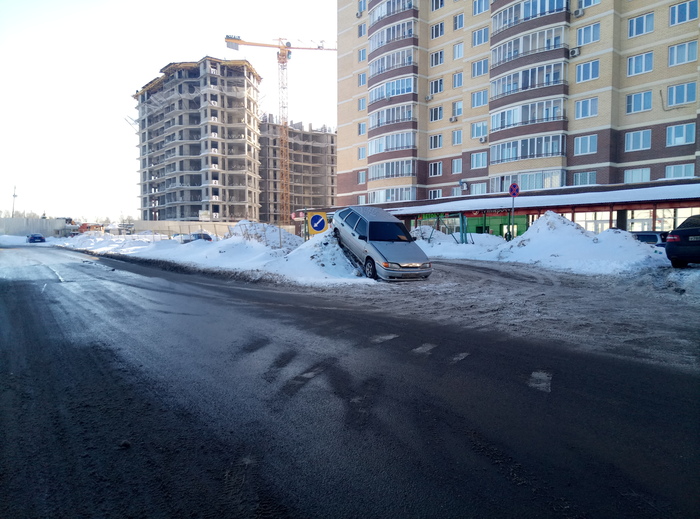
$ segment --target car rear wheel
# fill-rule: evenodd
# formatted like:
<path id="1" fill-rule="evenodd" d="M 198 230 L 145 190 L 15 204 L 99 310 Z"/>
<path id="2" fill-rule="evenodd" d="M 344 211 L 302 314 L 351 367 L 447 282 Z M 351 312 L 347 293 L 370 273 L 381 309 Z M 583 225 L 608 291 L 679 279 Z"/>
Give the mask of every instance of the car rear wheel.
<path id="1" fill-rule="evenodd" d="M 681 260 L 677 259 L 671 259 L 671 263 L 674 268 L 684 268 L 688 266 L 688 262 L 686 261 Z"/>
<path id="2" fill-rule="evenodd" d="M 342 246 L 342 244 L 339 230 L 338 229 L 334 229 L 334 235 L 336 239 L 339 246 Z"/>
<path id="3" fill-rule="evenodd" d="M 364 271 L 367 278 L 371 279 L 375 279 L 377 278 L 376 267 L 374 262 L 371 258 L 367 258 L 367 259 L 364 266 Z"/>

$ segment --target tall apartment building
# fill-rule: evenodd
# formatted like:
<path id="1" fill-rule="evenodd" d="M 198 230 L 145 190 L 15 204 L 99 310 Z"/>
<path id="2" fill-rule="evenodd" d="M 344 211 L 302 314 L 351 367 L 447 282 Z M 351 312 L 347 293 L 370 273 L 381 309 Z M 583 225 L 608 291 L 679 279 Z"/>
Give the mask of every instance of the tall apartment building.
<path id="1" fill-rule="evenodd" d="M 317 130 L 310 128 L 305 131 L 301 123 L 291 123 L 288 129 L 289 139 L 290 184 L 290 205 L 292 213 L 312 208 L 327 208 L 333 205 L 335 197 L 336 161 L 336 133 L 325 126 Z M 261 158 L 260 175 L 261 173 L 260 218 L 263 222 L 280 223 L 281 197 L 281 176 L 279 166 L 280 148 L 280 125 L 274 122 L 274 117 L 270 115 L 264 117 L 260 127 Z"/>
<path id="2" fill-rule="evenodd" d="M 260 78 L 248 61 L 229 61 L 206 57 L 197 62 L 172 63 L 161 69 L 162 76 L 151 81 L 133 96 L 137 100 L 140 161 L 140 203 L 142 220 L 158 220 L 231 222 L 243 219 L 259 220 L 260 203 L 258 91 Z"/>
<path id="3" fill-rule="evenodd" d="M 693 183 L 698 171 L 698 1 L 608 0 L 448 0 L 339 0 L 339 53 L 338 204 L 379 203 L 505 193 L 513 181 L 524 191 L 617 184 L 652 186 L 661 178 Z"/>

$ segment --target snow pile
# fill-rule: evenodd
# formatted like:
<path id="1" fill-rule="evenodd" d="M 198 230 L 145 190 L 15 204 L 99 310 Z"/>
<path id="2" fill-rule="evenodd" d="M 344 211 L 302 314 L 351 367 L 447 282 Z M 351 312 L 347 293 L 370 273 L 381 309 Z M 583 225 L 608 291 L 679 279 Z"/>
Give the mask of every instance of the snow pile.
<path id="1" fill-rule="evenodd" d="M 244 220 L 237 223 L 235 226 L 229 227 L 230 235 L 243 237 L 248 240 L 255 240 L 271 248 L 278 248 L 290 252 L 300 246 L 304 241 L 302 238 L 292 234 L 274 225 L 252 222 Z"/>
<path id="2" fill-rule="evenodd" d="M 509 242 L 490 235 L 467 235 L 474 238 L 474 244 L 456 244 L 451 237 L 435 239 L 435 233 L 429 244 L 424 240 L 416 241 L 431 258 L 453 259 L 458 258 L 533 264 L 552 269 L 594 275 L 614 275 L 646 268 L 670 266 L 664 250 L 638 241 L 628 232 L 612 229 L 599 234 L 587 231 L 577 224 L 555 213 L 549 211 L 532 224 L 525 233 Z"/>

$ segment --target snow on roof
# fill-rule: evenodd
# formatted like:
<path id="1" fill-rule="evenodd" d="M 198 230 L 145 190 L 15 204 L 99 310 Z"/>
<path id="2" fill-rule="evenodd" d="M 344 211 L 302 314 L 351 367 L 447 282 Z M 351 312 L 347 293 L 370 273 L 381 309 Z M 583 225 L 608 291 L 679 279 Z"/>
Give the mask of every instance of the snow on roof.
<path id="1" fill-rule="evenodd" d="M 515 206 L 520 209 L 525 208 L 542 208 L 573 205 L 602 204 L 610 204 L 620 202 L 643 202 L 700 198 L 700 183 L 694 183 L 609 191 L 548 195 L 523 196 L 516 199 Z M 393 215 L 409 215 L 421 213 L 440 213 L 500 209 L 510 209 L 513 203 L 511 196 L 506 196 L 495 198 L 480 198 L 393 209 L 388 209 Z"/>

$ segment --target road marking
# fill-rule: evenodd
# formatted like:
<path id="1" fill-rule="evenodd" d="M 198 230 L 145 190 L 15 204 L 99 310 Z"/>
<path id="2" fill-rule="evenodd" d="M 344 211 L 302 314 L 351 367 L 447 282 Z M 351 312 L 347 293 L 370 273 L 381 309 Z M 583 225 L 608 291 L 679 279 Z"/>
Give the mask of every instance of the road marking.
<path id="1" fill-rule="evenodd" d="M 395 334 L 387 334 L 385 335 L 380 335 L 374 336 L 370 338 L 370 342 L 374 344 L 379 344 L 393 339 L 399 337 L 399 335 Z"/>
<path id="2" fill-rule="evenodd" d="M 551 386 L 552 374 L 547 372 L 541 371 L 537 371 L 532 373 L 528 382 L 528 386 L 529 386 L 540 391 L 547 392 L 547 393 L 551 392 Z"/>
<path id="3" fill-rule="evenodd" d="M 48 267 L 57 277 L 61 283 L 65 282 L 65 281 L 57 271 L 53 268 L 47 265 L 47 269 Z"/>
<path id="4" fill-rule="evenodd" d="M 471 354 L 467 352 L 463 352 L 454 356 L 451 360 L 450 364 L 454 364 L 460 361 L 465 359 L 466 357 L 470 355 Z"/>
<path id="5" fill-rule="evenodd" d="M 421 346 L 416 348 L 412 350 L 411 351 L 416 354 L 429 355 L 433 349 L 437 347 L 437 345 L 428 343 L 426 343 Z"/>

